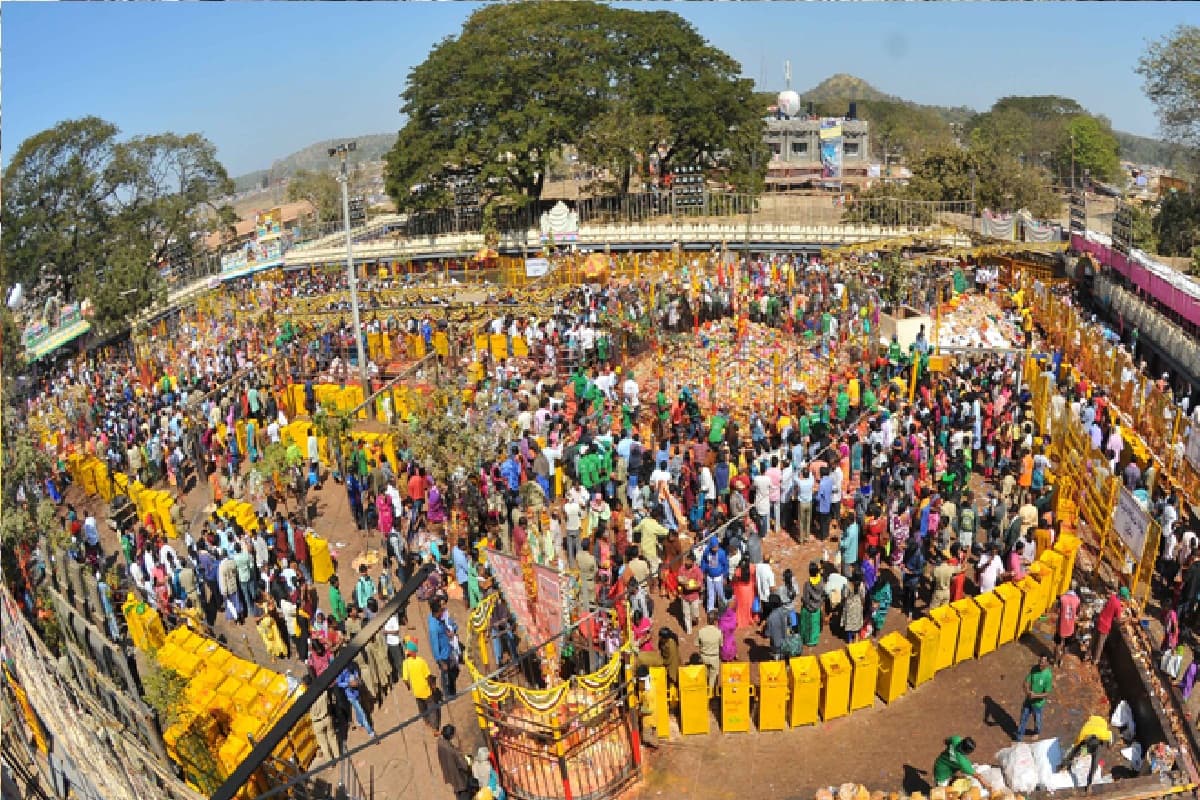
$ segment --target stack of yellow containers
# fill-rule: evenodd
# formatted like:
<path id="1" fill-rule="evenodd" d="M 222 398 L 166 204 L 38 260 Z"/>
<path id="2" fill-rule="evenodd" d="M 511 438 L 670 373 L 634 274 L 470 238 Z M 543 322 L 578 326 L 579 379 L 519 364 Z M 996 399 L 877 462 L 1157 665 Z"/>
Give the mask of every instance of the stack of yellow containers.
<path id="1" fill-rule="evenodd" d="M 163 734 L 169 755 L 183 767 L 190 783 L 203 792 L 210 773 L 215 770 L 217 780 L 222 780 L 234 771 L 252 749 L 251 739 L 258 740 L 276 723 L 296 698 L 288 694 L 287 680 L 284 676 L 237 657 L 214 641 L 181 627 L 167 636 L 155 654 L 160 665 L 174 670 L 188 679 L 187 708 L 179 721 Z M 316 758 L 317 747 L 309 719 L 303 717 L 276 749 L 275 755 L 305 770 Z M 239 796 L 254 797 L 266 789 L 261 775 L 257 773 Z M 181 741 L 203 743 L 206 752 L 202 754 L 179 746 Z"/>

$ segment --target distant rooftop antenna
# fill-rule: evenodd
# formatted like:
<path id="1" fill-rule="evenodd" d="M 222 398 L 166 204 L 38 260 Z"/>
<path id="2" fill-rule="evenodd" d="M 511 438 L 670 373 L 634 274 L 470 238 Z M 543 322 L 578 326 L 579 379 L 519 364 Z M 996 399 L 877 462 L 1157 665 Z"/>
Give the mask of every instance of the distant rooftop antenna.
<path id="1" fill-rule="evenodd" d="M 792 76 L 790 60 L 785 62 L 785 67 L 784 71 L 786 84 L 785 89 L 791 89 L 791 84 Z"/>

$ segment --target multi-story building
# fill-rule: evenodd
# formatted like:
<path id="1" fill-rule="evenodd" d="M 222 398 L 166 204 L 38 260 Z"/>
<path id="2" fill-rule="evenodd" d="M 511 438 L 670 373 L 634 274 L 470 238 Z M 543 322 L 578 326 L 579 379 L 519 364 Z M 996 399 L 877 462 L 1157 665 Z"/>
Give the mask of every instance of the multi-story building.
<path id="1" fill-rule="evenodd" d="M 870 152 L 869 123 L 864 120 L 844 118 L 822 118 L 799 115 L 792 117 L 772 118 L 767 121 L 766 141 L 772 153 L 766 177 L 768 190 L 781 191 L 793 188 L 852 185 L 862 185 L 870 179 Z M 830 133 L 836 131 L 839 135 L 826 140 L 831 142 L 837 167 L 836 175 L 830 176 L 822 163 L 822 123 Z"/>

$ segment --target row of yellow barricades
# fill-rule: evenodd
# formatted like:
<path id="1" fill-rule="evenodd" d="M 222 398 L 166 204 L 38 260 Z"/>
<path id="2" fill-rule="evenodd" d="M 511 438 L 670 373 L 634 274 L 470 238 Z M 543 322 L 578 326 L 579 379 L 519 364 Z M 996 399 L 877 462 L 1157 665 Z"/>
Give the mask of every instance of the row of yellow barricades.
<path id="1" fill-rule="evenodd" d="M 343 414 L 355 413 L 357 419 L 364 420 L 368 417 L 365 407 L 360 409 L 364 402 L 363 387 L 358 383 L 346 384 L 314 384 L 314 398 L 317 407 L 312 412 L 331 404 L 335 412 Z M 392 415 L 396 418 L 406 418 L 418 410 L 421 396 L 430 390 L 427 384 L 393 386 L 389 391 L 377 394 L 374 401 L 377 419 L 384 420 L 387 412 L 384 400 L 385 396 L 390 398 Z M 293 417 L 308 414 L 303 384 L 289 384 L 283 392 L 283 405 Z"/>
<path id="2" fill-rule="evenodd" d="M 157 531 L 171 538 L 178 538 L 178 532 L 172 518 L 172 509 L 175 504 L 175 499 L 168 490 L 147 488 L 139 481 L 121 472 L 111 472 L 108 465 L 97 457 L 71 453 L 66 459 L 67 469 L 74 483 L 89 495 L 98 496 L 109 503 L 117 495 L 127 496 L 135 506 L 139 523 L 144 522 L 149 515 Z"/>
<path id="3" fill-rule="evenodd" d="M 529 358 L 529 345 L 522 336 L 512 336 L 505 334 L 477 334 L 474 339 L 474 349 L 481 352 L 488 351 L 494 359 L 521 358 Z"/>
<path id="4" fill-rule="evenodd" d="M 237 768 L 253 747 L 251 740 L 259 740 L 286 711 L 296 697 L 289 691 L 286 677 L 239 658 L 213 640 L 181 627 L 171 632 L 153 653 L 158 663 L 187 679 L 186 705 L 176 722 L 164 731 L 163 737 L 168 753 L 182 768 L 189 783 L 202 792 L 209 792 Z M 308 717 L 304 715 L 276 750 L 274 754 L 304 770 L 315 760 L 317 752 L 316 740 Z M 263 775 L 255 774 L 239 796 L 254 797 L 268 789 Z"/>
<path id="5" fill-rule="evenodd" d="M 310 564 L 314 581 L 326 584 L 335 571 L 329 544 L 326 539 L 313 533 L 307 533 L 304 538 L 308 546 Z M 231 499 L 224 502 L 216 511 L 218 517 L 235 520 L 242 529 L 248 531 L 257 531 L 260 525 L 257 513 L 251 504 L 241 500 Z"/>
<path id="6" fill-rule="evenodd" d="M 751 699 L 757 695 L 758 730 L 778 730 L 828 721 L 874 705 L 876 696 L 888 704 L 933 678 L 940 671 L 964 661 L 983 656 L 1025 634 L 1069 586 L 1080 540 L 1067 532 L 1030 567 L 1028 576 L 1015 583 L 1005 583 L 993 591 L 931 610 L 929 616 L 912 622 L 905 632 L 895 631 L 875 641 L 862 641 L 825 654 L 759 663 L 757 687 L 752 681 L 749 662 L 723 663 L 719 675 L 721 729 L 725 732 L 749 732 L 751 725 Z M 709 688 L 706 665 L 681 666 L 677 691 L 668 687 L 664 666 L 650 667 L 655 727 L 661 737 L 669 737 L 671 704 L 678 704 L 680 732 L 685 735 L 709 733 L 711 721 Z"/>

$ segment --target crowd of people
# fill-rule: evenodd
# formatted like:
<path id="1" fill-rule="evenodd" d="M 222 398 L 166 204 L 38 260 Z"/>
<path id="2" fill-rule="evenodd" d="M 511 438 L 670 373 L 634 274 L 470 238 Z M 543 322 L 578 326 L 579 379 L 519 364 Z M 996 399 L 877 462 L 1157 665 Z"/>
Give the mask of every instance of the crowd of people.
<path id="1" fill-rule="evenodd" d="M 427 609 L 420 641 L 403 609 L 337 678 L 332 693 L 309 712 L 326 755 L 338 755 L 350 725 L 374 736 L 370 710 L 403 681 L 432 731 L 442 731 L 439 704 L 456 695 L 464 644 L 451 608 L 472 608 L 495 587 L 486 563 L 487 546 L 577 574 L 580 610 L 607 609 L 633 631 L 644 664 L 662 664 L 674 683 L 684 657 L 708 666 L 711 686 L 723 661 L 784 658 L 812 651 L 833 636 L 848 642 L 877 637 L 891 624 L 1020 577 L 1057 531 L 1050 445 L 1066 425 L 1078 425 L 1110 458 L 1109 467 L 1163 524 L 1162 590 L 1172 597 L 1176 644 L 1200 607 L 1200 544 L 1179 498 L 1125 452 L 1119 422 L 1101 389 L 1070 380 L 1058 357 L 1044 361 L 1056 387 L 1049 426 L 1038 427 L 1019 352 L 959 357 L 942 372 L 931 369 L 933 345 L 924 329 L 910 346 L 857 347 L 887 305 L 887 281 L 872 260 L 829 264 L 783 255 L 692 269 L 669 284 L 618 280 L 565 291 L 545 318 L 500 315 L 487 330 L 526 340 L 529 358 L 473 350 L 453 376 L 459 387 L 503 411 L 496 452 L 460 475 L 435 475 L 401 435 L 392 445 L 345 443 L 345 471 L 323 472 L 314 435 L 295 454 L 287 480 L 277 485 L 250 469 L 293 417 L 317 412 L 313 382 L 304 380 L 304 408 L 284 409 L 280 389 L 295 378 L 282 367 L 311 358 L 327 369 L 347 349 L 345 329 L 236 324 L 232 317 L 179 324 L 179 347 L 150 377 L 131 355 L 107 354 L 45 378 L 25 404 L 30 419 L 55 420 L 56 457 L 83 451 L 146 483 L 173 486 L 178 497 L 202 481 L 213 504 L 200 514 L 176 520 L 182 539 L 173 544 L 148 516 L 119 529 L 119 560 L 105 556 L 93 516 L 66 515 L 77 557 L 98 570 L 112 567 L 173 625 L 255 625 L 270 656 L 302 662 L 311 681 L 423 563 L 437 568 L 417 596 Z M 697 386 L 671 393 L 636 369 L 636 348 L 692 337 L 703 323 L 727 318 L 776 328 L 795 351 L 821 354 L 832 366 L 823 385 L 749 407 L 703 407 Z M 332 577 L 325 592 L 314 581 L 307 537 L 315 525 L 305 496 L 332 478 L 343 485 L 354 526 L 380 536 L 383 559 L 360 567 L 351 587 Z M 489 632 L 496 663 L 519 662 L 518 622 L 501 602 Z M 252 526 L 216 513 L 224 498 L 247 499 L 255 508 Z M 28 491 L 63 497 L 66 470 L 61 461 L 55 476 Z M 411 319 L 404 332 L 428 336 L 434 323 Z M 618 646 L 611 630 L 597 629 L 598 650 Z M 1020 308 L 1001 297 L 1016 326 L 1025 325 Z M 244 447 L 231 431 L 239 420 L 247 426 Z"/>

